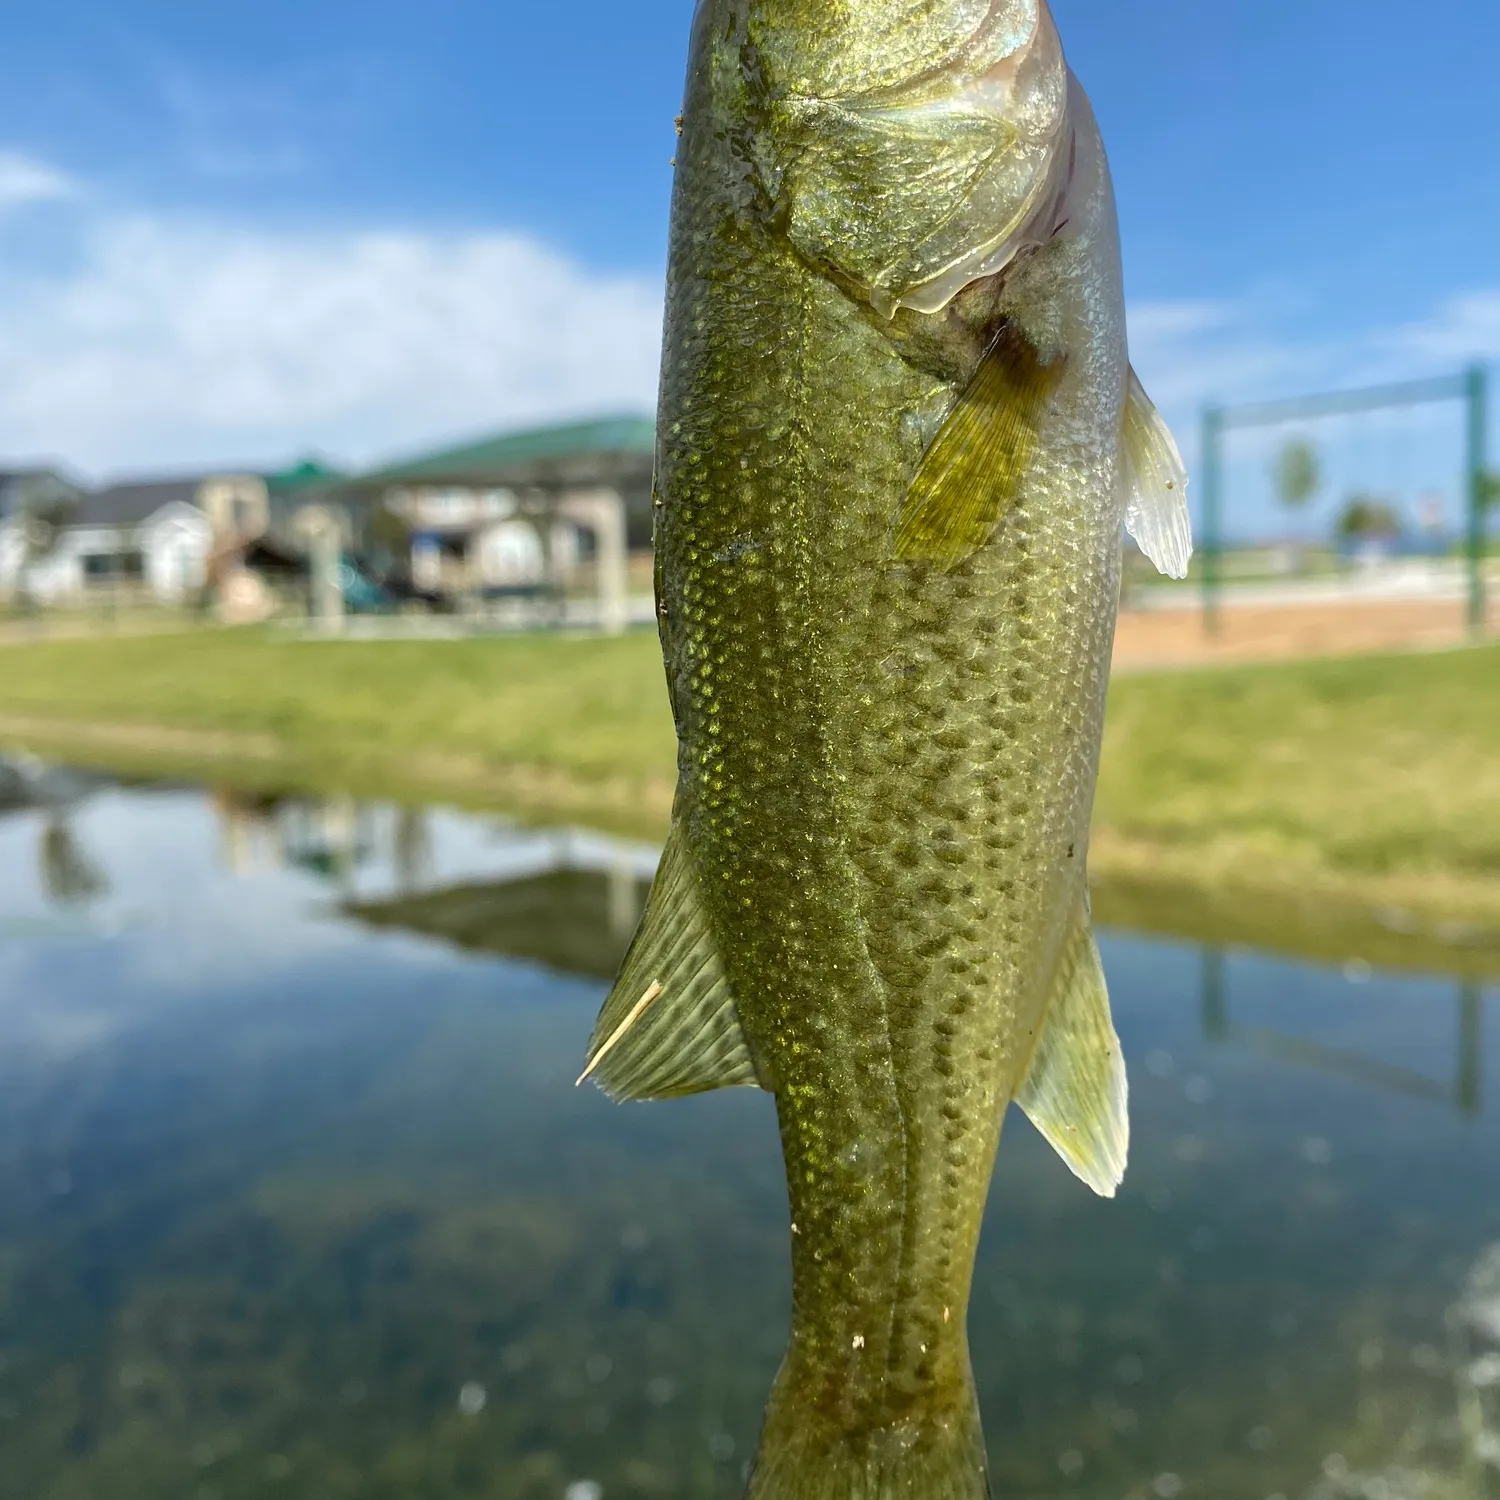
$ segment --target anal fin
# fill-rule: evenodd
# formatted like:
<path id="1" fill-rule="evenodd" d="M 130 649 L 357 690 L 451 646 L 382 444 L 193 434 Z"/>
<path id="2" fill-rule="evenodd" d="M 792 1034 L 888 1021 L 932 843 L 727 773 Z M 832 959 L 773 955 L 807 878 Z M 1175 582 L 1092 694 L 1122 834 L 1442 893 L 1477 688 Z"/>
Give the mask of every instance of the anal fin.
<path id="1" fill-rule="evenodd" d="M 1112 1021 L 1105 979 L 1085 900 L 1081 901 L 1057 971 L 1054 990 L 1028 1074 L 1015 1100 L 1076 1175 L 1101 1196 L 1113 1197 L 1124 1175 L 1129 1145 L 1128 1088 L 1121 1046 Z"/>
<path id="2" fill-rule="evenodd" d="M 892 543 L 892 555 L 896 561 L 926 560 L 944 569 L 952 569 L 988 543 L 998 523 L 1016 500 L 1050 399 L 1062 374 L 1063 359 L 1044 365 L 1036 348 L 1018 327 L 1003 322 L 950 414 L 927 448 L 898 513 Z"/>
<path id="3" fill-rule="evenodd" d="M 1185 578 L 1192 553 L 1191 525 L 1186 496 L 1188 475 L 1172 433 L 1152 402 L 1132 367 L 1129 372 L 1128 390 L 1122 438 L 1124 481 L 1127 487 L 1126 529 L 1160 573 L 1173 578 Z"/>
<path id="4" fill-rule="evenodd" d="M 593 1076 L 606 1094 L 619 1101 L 677 1097 L 723 1087 L 755 1086 L 759 1081 L 728 987 L 720 957 L 703 912 L 695 868 L 679 828 L 673 826 L 642 920 L 595 1026 L 583 1079 Z"/>

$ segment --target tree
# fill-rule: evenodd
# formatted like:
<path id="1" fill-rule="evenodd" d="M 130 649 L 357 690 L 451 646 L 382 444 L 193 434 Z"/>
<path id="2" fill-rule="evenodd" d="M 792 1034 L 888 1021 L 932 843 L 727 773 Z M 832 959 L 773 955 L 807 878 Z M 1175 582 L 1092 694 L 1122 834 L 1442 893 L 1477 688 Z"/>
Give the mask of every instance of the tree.
<path id="1" fill-rule="evenodd" d="M 44 495 L 24 497 L 17 510 L 22 540 L 21 568 L 19 577 L 18 605 L 29 612 L 34 606 L 30 584 L 31 571 L 52 556 L 64 528 L 73 518 L 78 508 L 78 500 L 70 495 Z"/>
<path id="2" fill-rule="evenodd" d="M 1369 540 L 1394 538 L 1401 533 L 1401 522 L 1394 508 L 1388 503 L 1362 492 L 1350 496 L 1338 518 L 1337 531 L 1341 537 L 1351 540 Z"/>
<path id="3" fill-rule="evenodd" d="M 1278 498 L 1285 508 L 1293 510 L 1302 508 L 1318 493 L 1322 485 L 1321 461 L 1316 448 L 1305 438 L 1291 438 L 1284 444 L 1272 465 L 1272 475 Z"/>

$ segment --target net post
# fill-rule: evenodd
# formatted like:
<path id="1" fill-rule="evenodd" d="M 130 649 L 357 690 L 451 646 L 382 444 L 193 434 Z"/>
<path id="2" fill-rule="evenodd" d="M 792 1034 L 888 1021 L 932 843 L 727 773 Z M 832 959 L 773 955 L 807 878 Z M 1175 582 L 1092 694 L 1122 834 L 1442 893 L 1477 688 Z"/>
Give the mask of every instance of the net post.
<path id="1" fill-rule="evenodd" d="M 1201 560 L 1203 629 L 1208 636 L 1219 634 L 1219 606 L 1221 533 L 1221 441 L 1224 423 L 1224 409 L 1210 405 L 1204 409 L 1202 417 L 1201 460 L 1202 530 L 1200 550 Z"/>
<path id="2" fill-rule="evenodd" d="M 1476 363 L 1465 372 L 1464 381 L 1467 414 L 1466 433 L 1466 460 L 1468 515 L 1467 538 L 1468 590 L 1468 626 L 1473 635 L 1482 634 L 1486 621 L 1484 558 L 1489 484 L 1486 451 L 1487 427 L 1487 369 Z"/>

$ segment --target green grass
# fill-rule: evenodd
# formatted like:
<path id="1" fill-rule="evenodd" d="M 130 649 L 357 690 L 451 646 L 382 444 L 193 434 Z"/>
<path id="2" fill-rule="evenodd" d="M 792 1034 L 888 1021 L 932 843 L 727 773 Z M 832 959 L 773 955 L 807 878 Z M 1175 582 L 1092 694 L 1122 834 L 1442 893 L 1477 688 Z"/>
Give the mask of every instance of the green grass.
<path id="1" fill-rule="evenodd" d="M 1113 689 L 1097 808 L 1098 825 L 1117 836 L 1173 850 L 1233 850 L 1238 858 L 1307 864 L 1348 876 L 1444 874 L 1500 881 L 1500 647 L 1437 654 L 1354 658 L 1137 676 L 1118 680 Z"/>
<path id="2" fill-rule="evenodd" d="M 299 640 L 265 631 L 202 631 L 181 635 L 45 643 L 0 648 L 0 732 L 47 747 L 75 748 L 95 761 L 122 761 L 135 770 L 202 758 L 251 779 L 450 796 L 467 803 L 540 801 L 543 810 L 587 811 L 594 800 L 604 821 L 656 827 L 669 804 L 676 755 L 656 637 L 649 630 L 610 640 L 549 636 L 377 642 Z"/>
<path id="3" fill-rule="evenodd" d="M 175 635 L 0 647 L 0 737 L 131 769 L 167 769 L 226 780 L 328 786 L 516 808 L 659 835 L 670 805 L 675 753 L 656 640 L 648 630 L 609 640 L 545 636 L 429 642 L 311 642 L 260 631 L 204 631 Z M 1276 899 L 1284 904 L 1304 893 L 1370 911 L 1394 908 L 1428 922 L 1500 928 L 1500 647 L 1428 655 L 1347 659 L 1123 677 L 1113 688 L 1098 797 L 1093 866 L 1102 882 Z"/>

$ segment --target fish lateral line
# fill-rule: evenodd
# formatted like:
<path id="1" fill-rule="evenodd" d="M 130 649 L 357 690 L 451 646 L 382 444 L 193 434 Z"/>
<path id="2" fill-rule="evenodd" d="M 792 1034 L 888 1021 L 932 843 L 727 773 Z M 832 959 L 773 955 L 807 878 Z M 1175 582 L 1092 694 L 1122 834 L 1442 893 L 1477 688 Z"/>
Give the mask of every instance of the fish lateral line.
<path id="1" fill-rule="evenodd" d="M 618 1044 L 651 1004 L 663 993 L 663 984 L 655 979 L 636 1002 L 630 1011 L 592 1057 L 584 1071 L 575 1082 L 575 1087 L 581 1086 L 598 1067 L 604 1059 Z"/>

